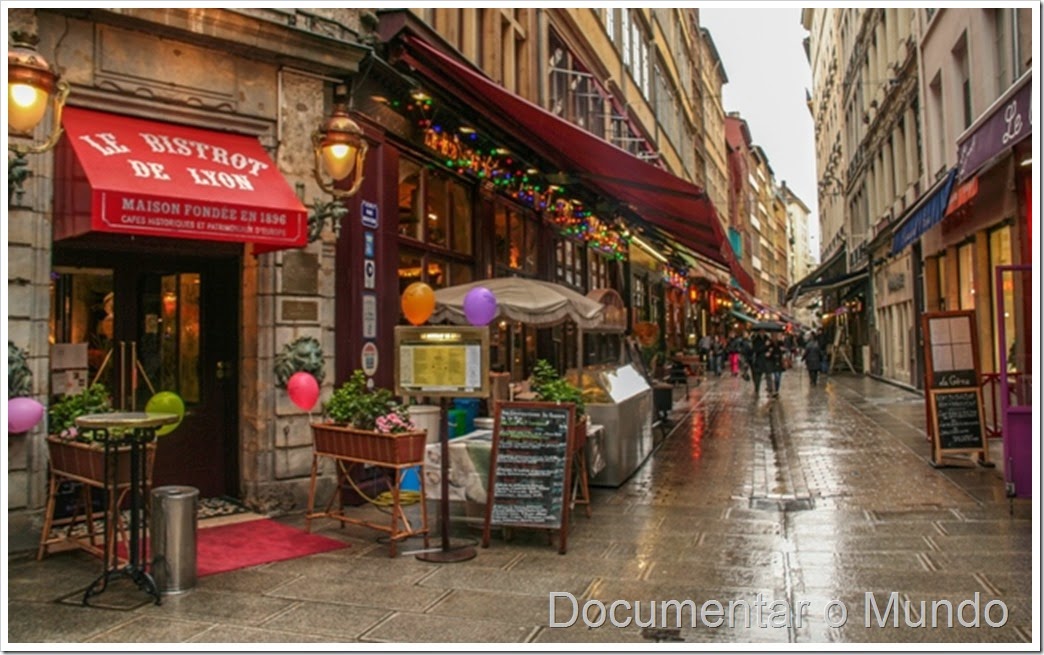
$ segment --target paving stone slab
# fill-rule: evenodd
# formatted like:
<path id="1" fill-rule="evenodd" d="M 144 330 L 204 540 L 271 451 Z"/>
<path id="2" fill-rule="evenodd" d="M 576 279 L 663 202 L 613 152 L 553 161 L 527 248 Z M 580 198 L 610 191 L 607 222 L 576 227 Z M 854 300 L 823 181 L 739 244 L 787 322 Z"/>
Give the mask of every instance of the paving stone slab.
<path id="1" fill-rule="evenodd" d="M 350 607 L 340 604 L 313 602 L 300 602 L 283 612 L 264 622 L 260 627 L 280 632 L 303 633 L 329 642 L 350 641 L 357 641 L 361 635 L 392 615 L 393 611 L 361 607 Z"/>
<path id="2" fill-rule="evenodd" d="M 538 631 L 535 627 L 517 624 L 507 621 L 493 621 L 485 619 L 471 619 L 464 621 L 455 618 L 424 614 L 417 614 L 401 612 L 394 615 L 363 635 L 362 641 L 429 643 L 521 643 L 529 640 Z"/>
<path id="3" fill-rule="evenodd" d="M 115 628 L 94 636 L 86 641 L 90 643 L 177 643 L 189 641 L 198 635 L 212 628 L 214 624 L 209 622 L 177 620 L 167 618 L 148 616 L 140 616 Z"/>
<path id="4" fill-rule="evenodd" d="M 349 577 L 339 577 L 332 579 L 320 580 L 308 578 L 298 578 L 267 593 L 266 596 L 277 600 L 322 602 L 389 611 L 422 611 L 447 593 L 448 589 L 429 586 L 385 584 L 367 581 L 364 585 Z"/>

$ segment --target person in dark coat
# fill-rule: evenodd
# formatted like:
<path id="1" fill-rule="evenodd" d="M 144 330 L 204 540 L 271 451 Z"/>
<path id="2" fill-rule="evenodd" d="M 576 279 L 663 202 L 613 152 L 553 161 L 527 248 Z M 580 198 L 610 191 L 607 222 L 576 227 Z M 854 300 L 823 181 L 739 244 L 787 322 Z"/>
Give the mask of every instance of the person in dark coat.
<path id="1" fill-rule="evenodd" d="M 811 385 L 816 387 L 823 360 L 823 354 L 816 339 L 809 339 L 805 347 L 803 358 L 808 371 Z"/>
<path id="2" fill-rule="evenodd" d="M 769 338 L 764 357 L 765 359 L 765 371 L 768 375 L 768 390 L 770 395 L 774 398 L 778 397 L 784 365 L 783 361 L 785 344 L 782 338 L 775 339 Z"/>
<path id="3" fill-rule="evenodd" d="M 759 331 L 754 336 L 751 341 L 751 353 L 750 360 L 751 372 L 754 384 L 755 396 L 759 396 L 762 378 L 767 369 L 766 353 L 769 343 L 767 335 L 763 332 Z"/>

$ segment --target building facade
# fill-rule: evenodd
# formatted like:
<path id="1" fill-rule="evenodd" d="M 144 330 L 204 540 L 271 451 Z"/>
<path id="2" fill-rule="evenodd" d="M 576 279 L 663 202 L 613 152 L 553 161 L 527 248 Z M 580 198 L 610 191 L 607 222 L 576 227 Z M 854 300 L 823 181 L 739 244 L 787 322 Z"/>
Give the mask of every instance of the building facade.
<path id="1" fill-rule="evenodd" d="M 1032 158 L 1028 151 L 1031 56 L 1028 9 L 808 9 L 803 12 L 815 88 L 810 104 L 816 124 L 824 264 L 792 293 L 818 289 L 823 293 L 824 320 L 843 319 L 858 368 L 901 384 L 922 387 L 924 373 L 920 313 L 943 309 L 972 309 L 976 311 L 982 371 L 997 372 L 1002 351 L 1010 356 L 1015 372 L 1028 366 L 1025 311 L 1025 292 L 1024 273 L 1008 271 L 998 292 L 994 275 L 998 266 L 1028 265 L 1033 261 L 1029 250 Z M 1004 321 L 1005 343 L 998 338 Z M 843 207 L 831 201 L 843 197 Z"/>
<path id="2" fill-rule="evenodd" d="M 780 186 L 780 190 L 786 210 L 787 218 L 787 287 L 811 274 L 818 265 L 818 243 L 813 243 L 812 220 L 811 210 L 784 181 Z M 818 314 L 806 302 L 801 305 L 791 302 L 779 306 L 786 306 L 794 318 L 807 327 L 818 327 Z"/>
<path id="3" fill-rule="evenodd" d="M 334 87 L 356 75 L 369 49 L 360 42 L 361 10 L 208 10 L 172 9 L 51 10 L 11 9 L 10 28 L 38 36 L 38 51 L 71 86 L 63 118 L 65 135 L 52 150 L 11 163 L 32 172 L 10 198 L 8 347 L 25 352 L 32 377 L 31 395 L 43 403 L 95 381 L 105 383 L 119 409 L 141 410 L 154 392 L 171 391 L 181 395 L 188 409 L 180 428 L 163 438 L 153 477 L 154 484 L 191 484 L 207 495 L 231 495 L 265 511 L 299 507 L 305 497 L 311 454 L 308 417 L 287 400 L 284 371 L 303 366 L 331 385 L 335 346 L 333 306 L 337 273 L 334 232 L 318 220 L 324 201 L 313 175 L 311 135 L 330 108 Z M 46 423 L 9 438 L 8 509 L 15 530 L 34 521 L 47 496 Z M 43 140 L 49 117 L 29 139 L 11 133 L 11 145 Z"/>
<path id="4" fill-rule="evenodd" d="M 1034 55 L 1031 33 L 1032 11 L 1024 8 L 916 10 L 921 36 L 919 43 L 925 123 L 924 156 L 928 171 L 953 173 L 953 188 L 939 221 L 920 235 L 920 253 L 923 258 L 926 309 L 933 310 L 972 309 L 976 311 L 981 371 L 994 374 L 1000 370 L 1003 351 L 1010 373 L 1021 374 L 1028 385 L 1032 372 L 1030 279 L 1028 272 L 1004 272 L 998 289 L 996 276 L 997 266 L 1031 266 L 1035 258 L 1031 246 L 1033 173 L 1031 107 Z"/>

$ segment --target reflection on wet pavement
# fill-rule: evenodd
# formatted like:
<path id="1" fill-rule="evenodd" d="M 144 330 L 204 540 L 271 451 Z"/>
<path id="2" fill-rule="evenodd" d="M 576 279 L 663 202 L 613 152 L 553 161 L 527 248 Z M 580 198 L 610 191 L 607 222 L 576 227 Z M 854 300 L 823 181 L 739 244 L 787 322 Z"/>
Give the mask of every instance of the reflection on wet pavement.
<path id="1" fill-rule="evenodd" d="M 542 535 L 515 534 L 509 542 L 499 537 L 470 562 L 434 565 L 403 556 L 392 561 L 369 532 L 328 522 L 317 531 L 352 543 L 348 549 L 207 578 L 177 602 L 120 613 L 55 605 L 53 600 L 76 585 L 94 562 L 77 554 L 59 554 L 39 563 L 14 556 L 10 566 L 10 641 L 147 641 L 578 642 L 611 643 L 738 642 L 759 644 L 829 642 L 1026 642 L 1032 640 L 1032 504 L 1004 498 L 1002 472 L 972 465 L 933 469 L 923 432 L 924 410 L 920 397 L 861 376 L 832 376 L 815 389 L 797 371 L 785 374 L 780 399 L 755 398 L 751 384 L 728 376 L 704 381 L 675 409 L 671 434 L 632 478 L 617 489 L 594 489 L 593 517 L 574 516 L 567 555 L 561 557 Z M 562 595 L 549 617 L 549 594 Z M 300 526 L 297 514 L 280 520 Z"/>

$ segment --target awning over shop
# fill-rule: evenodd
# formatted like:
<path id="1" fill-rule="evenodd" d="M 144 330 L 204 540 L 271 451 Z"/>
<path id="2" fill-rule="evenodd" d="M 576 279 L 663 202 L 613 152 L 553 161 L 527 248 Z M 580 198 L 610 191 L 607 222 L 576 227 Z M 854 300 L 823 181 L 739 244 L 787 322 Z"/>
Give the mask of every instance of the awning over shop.
<path id="1" fill-rule="evenodd" d="M 738 285 L 753 290 L 753 280 L 734 257 L 713 205 L 702 189 L 615 146 L 498 85 L 479 72 L 457 61 L 416 35 L 406 33 L 401 39 L 406 48 L 400 57 L 410 66 L 468 105 L 484 112 L 485 118 L 507 133 L 524 133 L 528 145 L 561 171 L 611 198 L 626 204 L 643 220 L 674 235 L 683 245 L 715 262 L 728 266 Z"/>
<path id="2" fill-rule="evenodd" d="M 265 250 L 305 246 L 307 239 L 307 211 L 256 138 L 71 107 L 62 116 L 66 137 L 59 149 L 56 175 L 63 178 L 56 199 L 55 239 L 71 238 L 94 231 L 173 238 L 253 243 Z"/>
<path id="3" fill-rule="evenodd" d="M 801 293 L 816 291 L 828 291 L 856 283 L 868 277 L 868 266 L 863 267 L 852 272 L 826 279 L 823 279 L 808 283 L 802 286 Z"/>
<path id="4" fill-rule="evenodd" d="M 758 319 L 757 319 L 737 310 L 732 310 L 731 313 L 734 317 L 751 324 L 758 322 Z"/>
<path id="5" fill-rule="evenodd" d="M 941 180 L 935 184 L 897 225 L 893 232 L 893 238 L 891 254 L 896 255 L 919 238 L 928 230 L 944 218 L 957 174 L 956 166 Z"/>
<path id="6" fill-rule="evenodd" d="M 786 298 L 788 302 L 806 292 L 808 286 L 821 279 L 830 271 L 844 261 L 845 249 L 843 248 L 836 252 L 827 259 L 819 264 L 816 269 L 801 280 L 789 288 L 786 294 Z"/>

